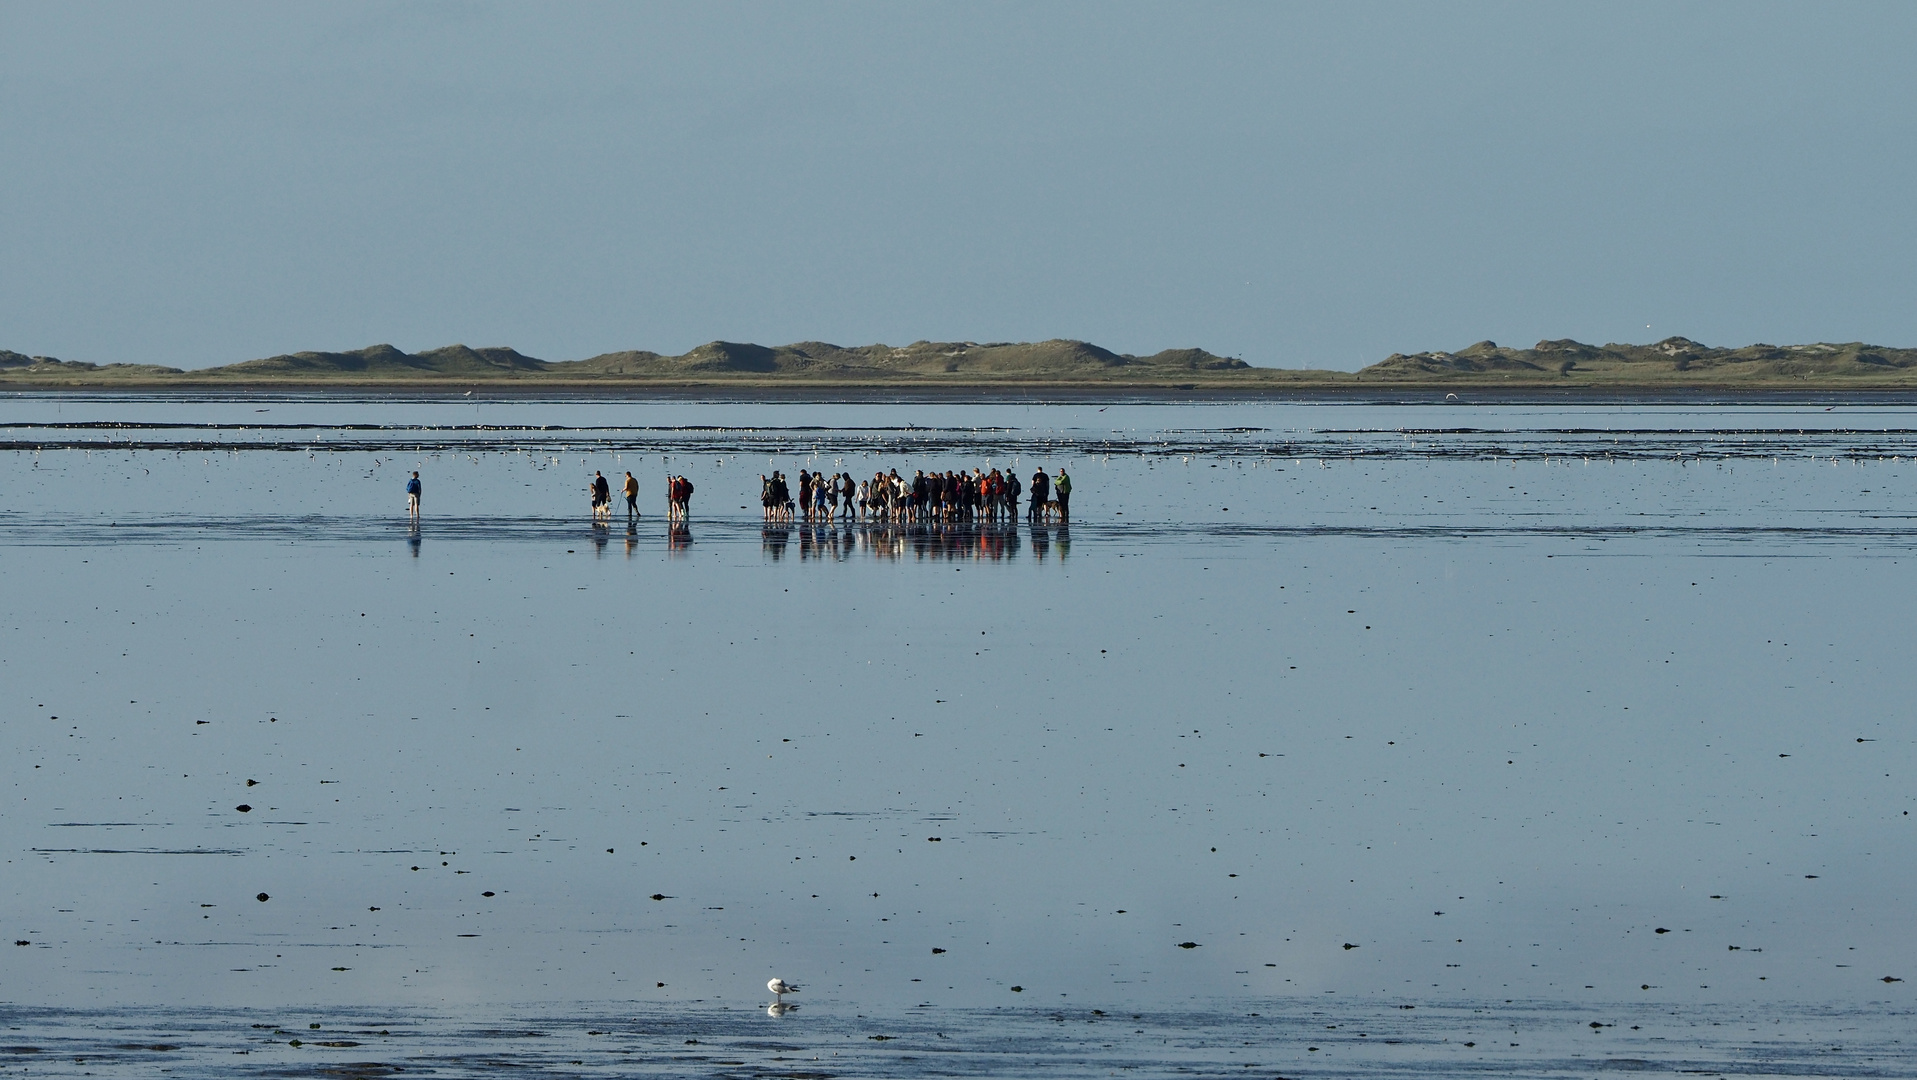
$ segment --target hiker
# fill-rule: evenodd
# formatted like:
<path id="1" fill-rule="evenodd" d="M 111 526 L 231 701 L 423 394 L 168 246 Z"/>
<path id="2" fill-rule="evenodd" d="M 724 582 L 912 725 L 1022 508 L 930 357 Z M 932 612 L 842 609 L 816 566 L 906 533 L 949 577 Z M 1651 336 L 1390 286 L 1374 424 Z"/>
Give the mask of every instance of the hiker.
<path id="1" fill-rule="evenodd" d="M 1058 507 L 1060 524 L 1065 524 L 1069 523 L 1069 499 L 1072 487 L 1071 480 L 1062 465 L 1053 484 L 1053 489 Z"/>
<path id="2" fill-rule="evenodd" d="M 637 500 L 639 489 L 639 484 L 631 472 L 627 471 L 625 475 L 625 480 L 623 490 L 627 504 L 629 520 L 637 519 L 640 515 L 637 506 Z"/>
<path id="3" fill-rule="evenodd" d="M 1042 521 L 1044 504 L 1049 501 L 1050 495 L 1049 491 L 1050 485 L 1049 478 L 1042 467 L 1035 471 L 1031 481 L 1031 493 L 1028 519 L 1034 523 Z"/>
<path id="4" fill-rule="evenodd" d="M 420 518 L 420 508 L 422 487 L 418 472 L 414 471 L 404 487 L 406 491 L 409 517 L 415 519 Z"/>
<path id="5" fill-rule="evenodd" d="M 595 521 L 601 518 L 610 519 L 610 484 L 601 472 L 595 471 L 595 478 L 590 487 L 592 512 Z"/>

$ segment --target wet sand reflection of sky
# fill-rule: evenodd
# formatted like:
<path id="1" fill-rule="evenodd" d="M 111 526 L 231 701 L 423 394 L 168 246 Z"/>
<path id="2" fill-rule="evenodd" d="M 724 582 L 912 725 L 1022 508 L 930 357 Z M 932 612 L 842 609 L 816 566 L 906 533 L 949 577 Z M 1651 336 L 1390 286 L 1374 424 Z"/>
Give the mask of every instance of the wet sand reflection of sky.
<path id="1" fill-rule="evenodd" d="M 1616 421 L 1608 459 L 1532 427 L 1526 455 L 1439 452 L 1284 458 L 1243 452 L 1247 412 L 1156 411 L 1135 452 L 1085 453 L 1082 418 L 1022 407 L 974 412 L 959 451 L 895 458 L 821 429 L 801 457 L 675 452 L 669 467 L 697 482 L 690 524 L 665 524 L 662 483 L 642 489 L 640 521 L 592 527 L 583 490 L 593 470 L 663 476 L 661 455 L 574 446 L 539 459 L 510 443 L 435 450 L 16 450 L 4 455 L 8 617 L 0 627 L 0 674 L 13 692 L 0 733 L 0 774 L 16 803 L 0 821 L 0 911 L 13 927 L 5 1000 L 96 1009 L 197 1000 L 239 1008 L 381 1002 L 396 1010 L 614 999 L 684 1017 L 695 1001 L 762 1014 L 768 975 L 805 984 L 790 1022 L 827 1023 L 915 1007 L 1195 1009 L 1194 1003 L 1355 1000 L 1342 1020 L 1384 1030 L 1374 1008 L 1535 1007 L 1560 1020 L 1732 1008 L 1822 1034 L 1809 1006 L 1834 1002 L 1864 1018 L 1905 1014 L 1917 940 L 1901 912 L 1913 879 L 1907 663 L 1914 467 L 1887 432 L 1753 435 L 1749 414 L 1685 419 L 1686 429 L 1737 430 L 1774 453 L 1666 456 L 1669 418 L 1653 410 Z M 766 526 L 754 501 L 760 471 L 801 468 L 813 456 L 835 471 L 1000 465 L 1071 469 L 1076 485 L 1071 526 Z M 408 528 L 398 479 L 416 467 L 426 478 L 424 521 Z M 1177 455 L 1143 451 L 1209 425 L 1233 430 Z M 992 1025 L 976 1017 L 943 1031 L 978 1043 Z M 1410 1067 L 1451 1053 L 1422 1035 Z M 1136 1038 L 1115 1053 L 1155 1062 Z"/>

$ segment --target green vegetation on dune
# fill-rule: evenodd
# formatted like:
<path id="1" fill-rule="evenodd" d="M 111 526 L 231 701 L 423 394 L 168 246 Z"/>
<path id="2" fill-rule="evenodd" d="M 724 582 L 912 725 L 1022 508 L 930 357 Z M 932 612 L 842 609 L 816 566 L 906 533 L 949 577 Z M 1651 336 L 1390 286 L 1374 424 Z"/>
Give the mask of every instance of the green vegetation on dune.
<path id="1" fill-rule="evenodd" d="M 995 388 L 1155 389 L 1263 392 L 1360 390 L 1381 387 L 1533 390 L 1821 389 L 1917 389 L 1917 349 L 1895 349 L 1856 343 L 1712 348 L 1678 336 L 1649 345 L 1589 345 L 1567 339 L 1542 341 L 1527 349 L 1511 349 L 1486 340 L 1456 352 L 1397 354 L 1357 372 L 1262 368 L 1197 349 L 1171 349 L 1147 356 L 1119 354 L 1087 342 L 1061 339 L 1031 343 L 928 342 L 848 347 L 813 341 L 777 346 L 715 341 L 676 356 L 637 350 L 606 353 L 571 362 L 532 358 L 510 348 L 454 345 L 413 354 L 385 344 L 347 352 L 298 352 L 200 370 L 137 364 L 92 364 L 0 351 L 0 387 L 411 386 L 511 386 L 570 388 L 753 388 L 798 387 L 989 391 Z"/>
<path id="2" fill-rule="evenodd" d="M 246 382 L 261 379 L 275 380 L 312 378 L 319 379 L 380 380 L 457 377 L 509 377 L 516 374 L 545 371 L 551 365 L 508 348 L 471 349 L 461 344 L 409 355 L 391 345 L 383 344 L 349 352 L 301 352 L 255 360 L 189 373 L 194 377 Z"/>
<path id="3" fill-rule="evenodd" d="M 1148 357 L 1121 355 L 1082 341 L 1054 340 L 1036 343 L 938 343 L 922 341 L 903 347 L 876 345 L 847 348 L 823 342 L 803 342 L 777 347 L 714 341 L 676 357 L 647 352 L 608 353 L 571 364 L 549 364 L 548 372 L 583 375 L 673 376 L 727 374 L 868 380 L 985 376 L 991 378 L 1083 378 L 1119 374 L 1146 377 L 1200 371 L 1246 371 L 1250 365 L 1197 350 L 1170 350 Z"/>
<path id="4" fill-rule="evenodd" d="M 71 362 L 43 356 L 30 356 L 7 350 L 0 350 L 0 385 L 16 382 L 90 383 L 143 378 L 156 378 L 184 374 L 180 369 L 155 365 L 115 364 L 100 365 L 84 362 Z"/>
<path id="5" fill-rule="evenodd" d="M 1597 346 L 1566 339 L 1540 341 L 1530 349 L 1510 349 L 1485 340 L 1455 353 L 1396 354 L 1356 374 L 1366 383 L 1566 386 L 1571 385 L 1629 388 L 1848 386 L 1879 388 L 1917 387 L 1917 349 L 1894 349 L 1860 343 L 1779 346 L 1760 344 L 1734 349 L 1712 348 L 1680 336 L 1647 345 L 1609 344 Z"/>
<path id="6" fill-rule="evenodd" d="M 193 371 L 126 365 L 67 364 L 35 357 L 30 364 L 0 367 L 0 383 L 214 386 L 270 384 L 322 385 L 511 384 L 534 386 L 680 386 L 818 384 L 839 386 L 923 384 L 962 388 L 1018 383 L 1045 384 L 1090 382 L 1105 385 L 1175 385 L 1227 374 L 1255 373 L 1249 364 L 1196 349 L 1168 350 L 1146 357 L 1122 355 L 1082 341 L 1054 340 L 1035 343 L 918 342 L 904 347 L 880 345 L 844 347 L 822 342 L 804 342 L 774 347 L 717 340 L 677 356 L 637 350 L 607 353 L 576 361 L 548 361 L 529 357 L 509 348 L 473 348 L 458 344 L 411 355 L 385 344 L 347 352 L 300 352 Z"/>

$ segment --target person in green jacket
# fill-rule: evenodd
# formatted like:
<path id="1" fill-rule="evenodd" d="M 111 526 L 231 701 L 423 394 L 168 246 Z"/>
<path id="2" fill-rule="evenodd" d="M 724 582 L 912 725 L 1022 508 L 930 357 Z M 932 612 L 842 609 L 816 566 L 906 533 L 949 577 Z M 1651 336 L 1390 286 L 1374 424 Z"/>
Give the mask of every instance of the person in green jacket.
<path id="1" fill-rule="evenodd" d="M 1062 465 L 1052 486 L 1055 499 L 1059 507 L 1059 515 L 1061 524 L 1069 523 L 1069 501 L 1071 490 L 1071 480 Z"/>

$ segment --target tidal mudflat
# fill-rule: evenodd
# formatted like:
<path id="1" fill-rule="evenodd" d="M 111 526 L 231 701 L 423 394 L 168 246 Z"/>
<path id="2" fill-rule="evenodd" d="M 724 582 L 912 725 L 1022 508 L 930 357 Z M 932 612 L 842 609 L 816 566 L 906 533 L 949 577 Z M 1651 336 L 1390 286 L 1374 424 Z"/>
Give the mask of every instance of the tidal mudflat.
<path id="1" fill-rule="evenodd" d="M 1917 608 L 1917 410 L 1900 406 L 817 405 L 356 400 L 285 395 L 211 400 L 15 396 L 0 402 L 0 531 L 7 599 L 0 627 L 1 920 L 1 1068 L 42 1075 L 172 1067 L 205 1075 L 517 1070 L 570 1075 L 1088 1075 L 1130 1070 L 1294 1076 L 1357 1073 L 1580 1075 L 1603 1068 L 1755 1075 L 1917 1076 L 1907 1046 L 1917 974 L 1909 613 Z M 1071 527 L 921 530 L 763 526 L 758 474 L 974 466 L 1071 471 Z M 639 476 L 641 521 L 590 525 L 588 479 Z M 664 523 L 665 473 L 696 482 L 689 526 Z M 766 1016 L 770 975 L 802 985 L 796 1013 Z M 402 480 L 417 468 L 426 483 L 421 526 L 406 524 Z"/>

